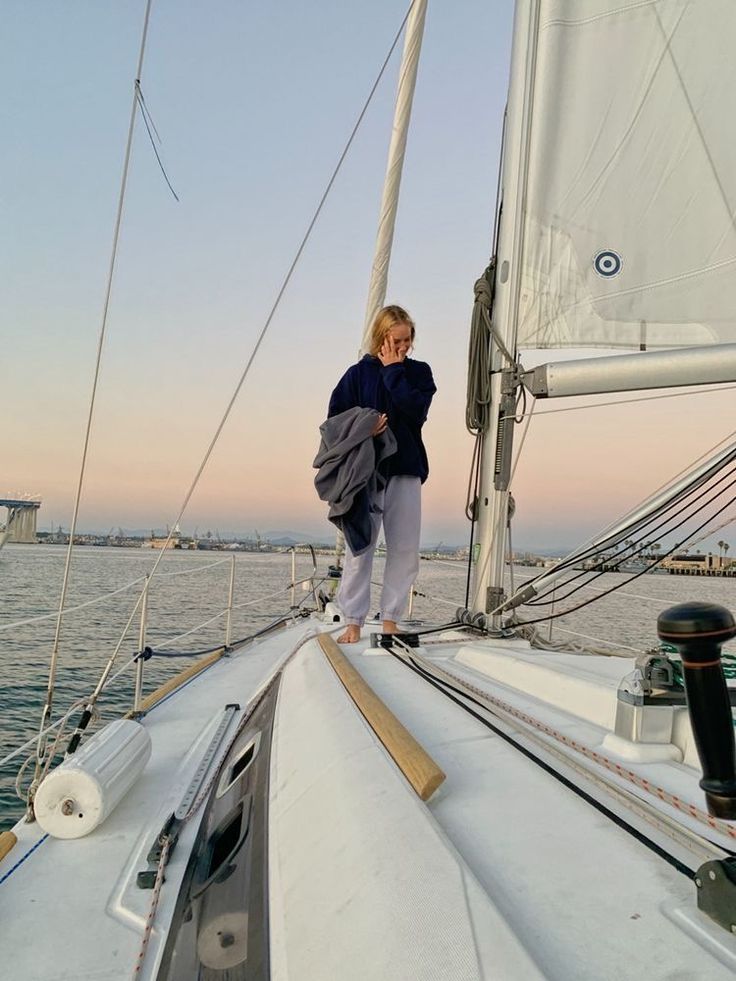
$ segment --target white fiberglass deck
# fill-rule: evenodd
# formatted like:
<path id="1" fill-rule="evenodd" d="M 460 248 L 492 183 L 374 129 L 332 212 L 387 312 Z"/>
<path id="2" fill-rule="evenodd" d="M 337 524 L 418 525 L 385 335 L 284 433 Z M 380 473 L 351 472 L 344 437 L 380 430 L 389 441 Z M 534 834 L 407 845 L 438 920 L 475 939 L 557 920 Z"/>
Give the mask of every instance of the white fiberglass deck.
<path id="1" fill-rule="evenodd" d="M 441 766 L 448 778 L 425 806 L 413 792 L 348 696 L 315 640 L 306 642 L 286 665 L 277 706 L 271 761 L 269 836 L 269 913 L 271 977 L 283 981 L 454 979 L 728 978 L 736 971 L 736 940 L 697 911 L 693 880 L 391 655 L 363 656 L 366 643 L 343 649 L 367 681 Z M 145 853 L 190 780 L 225 703 L 237 701 L 244 707 L 311 629 L 302 623 L 218 663 L 147 716 L 145 723 L 154 743 L 147 771 L 105 823 L 86 838 L 68 841 L 47 840 L 30 852 L 41 836 L 36 826 L 20 826 L 18 844 L 0 866 L 0 905 L 0 948 L 8 976 L 26 980 L 131 978 L 152 894 L 136 887 L 134 874 L 145 865 Z M 530 669 L 511 667 L 534 659 L 521 644 L 502 650 L 489 643 L 449 644 L 427 648 L 429 659 L 501 698 L 592 740 L 604 728 L 568 703 L 563 711 L 518 687 Z M 154 977 L 197 819 L 188 824 L 170 864 L 141 977 Z M 543 666 L 563 679 L 575 668 L 595 688 L 613 690 L 630 665 L 606 659 L 555 660 L 545 656 Z M 687 766 L 657 765 L 693 783 L 698 775 Z M 494 680 L 494 663 L 506 671 L 502 681 Z"/>

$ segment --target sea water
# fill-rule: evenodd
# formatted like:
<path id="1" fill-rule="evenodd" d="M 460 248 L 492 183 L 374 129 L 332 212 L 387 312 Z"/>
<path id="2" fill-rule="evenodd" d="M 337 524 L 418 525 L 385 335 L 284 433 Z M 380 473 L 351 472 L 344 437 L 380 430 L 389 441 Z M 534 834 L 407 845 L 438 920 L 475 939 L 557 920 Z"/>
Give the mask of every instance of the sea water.
<path id="1" fill-rule="evenodd" d="M 184 652 L 204 650 L 224 642 L 231 568 L 235 570 L 231 638 L 236 641 L 262 628 L 291 607 L 291 554 L 167 551 L 148 589 L 145 645 Z M 51 545 L 8 545 L 0 551 L 0 760 L 37 732 L 45 697 L 66 549 Z M 129 621 L 113 672 L 130 661 L 139 644 L 139 615 L 131 613 L 159 553 L 142 549 L 80 547 L 75 550 L 66 605 L 69 611 L 62 624 L 52 717 L 58 718 L 77 700 L 90 695 Z M 656 618 L 660 611 L 685 599 L 718 602 L 736 611 L 736 580 L 646 574 L 629 583 L 624 575 L 607 574 L 573 597 L 579 603 L 614 585 L 621 589 L 555 621 L 552 636 L 555 641 L 616 641 L 622 651 L 646 650 L 656 646 Z M 467 566 L 462 562 L 443 559 L 421 561 L 413 610 L 414 617 L 436 623 L 451 622 L 456 608 L 465 602 Z M 0 830 L 10 826 L 23 814 L 23 805 L 14 792 L 16 775 L 25 755 L 0 766 Z M 132 707 L 135 671 L 129 666 L 98 702 L 102 721 L 114 718 Z M 172 659 L 155 656 L 145 663 L 144 694 L 193 661 L 192 657 Z M 309 578 L 313 570 L 310 555 L 297 554 L 295 579 Z M 317 583 L 325 577 L 332 557 L 318 556 Z M 294 603 L 311 606 L 311 594 L 297 586 Z M 516 569 L 516 585 L 542 570 Z M 376 558 L 373 580 L 380 583 L 384 559 Z M 378 611 L 380 588 L 373 586 L 372 609 Z M 541 635 L 548 637 L 548 625 L 539 624 Z M 96 601 L 75 613 L 71 608 Z"/>

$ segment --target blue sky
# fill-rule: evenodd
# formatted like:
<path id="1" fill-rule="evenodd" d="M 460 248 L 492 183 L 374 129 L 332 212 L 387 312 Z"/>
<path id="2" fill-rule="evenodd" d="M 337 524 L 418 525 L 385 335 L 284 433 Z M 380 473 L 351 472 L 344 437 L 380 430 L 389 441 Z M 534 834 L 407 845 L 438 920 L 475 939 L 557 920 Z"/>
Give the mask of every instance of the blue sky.
<path id="1" fill-rule="evenodd" d="M 143 92 L 163 140 L 161 153 L 181 203 L 173 201 L 138 121 L 80 527 L 92 528 L 162 526 L 172 520 L 248 357 L 306 225 L 406 9 L 398 2 L 281 2 L 155 0 L 142 79 Z M 4 149 L 0 262 L 3 352 L 0 375 L 5 424 L 1 490 L 39 493 L 44 501 L 40 524 L 69 524 L 95 355 L 144 2 L 17 0 L 5 6 L 0 69 L 5 96 L 0 112 Z M 408 306 L 418 325 L 416 357 L 431 362 L 439 390 L 426 430 L 432 472 L 424 496 L 424 540 L 465 541 L 464 499 L 472 444 L 464 429 L 465 365 L 473 283 L 485 266 L 490 250 L 501 124 L 507 84 L 512 10 L 511 0 L 430 2 L 397 226 L 388 300 Z M 311 464 L 330 389 L 358 351 L 395 93 L 397 51 L 184 521 L 184 527 L 325 529 L 324 508 L 313 493 Z M 518 478 L 519 540 L 542 545 L 569 542 L 607 522 L 728 430 L 723 396 L 712 396 L 702 413 L 660 402 L 643 424 L 633 409 L 603 409 L 571 429 L 583 449 L 573 452 L 571 434 L 556 415 L 534 422 Z M 682 443 L 674 450 L 666 438 L 675 419 Z M 630 438 L 634 429 L 646 435 L 644 448 Z M 591 473 L 587 464 L 594 451 L 603 457 Z"/>

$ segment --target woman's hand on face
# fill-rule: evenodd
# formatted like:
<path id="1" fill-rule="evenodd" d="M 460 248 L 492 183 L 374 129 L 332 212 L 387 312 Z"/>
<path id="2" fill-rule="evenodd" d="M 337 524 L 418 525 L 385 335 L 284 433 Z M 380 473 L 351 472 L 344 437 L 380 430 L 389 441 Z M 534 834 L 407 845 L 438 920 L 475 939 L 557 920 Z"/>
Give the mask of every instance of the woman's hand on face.
<path id="1" fill-rule="evenodd" d="M 384 366 L 402 363 L 405 359 L 406 353 L 399 350 L 392 336 L 389 333 L 384 340 L 383 344 L 378 354 L 378 358 Z"/>
<path id="2" fill-rule="evenodd" d="M 386 414 L 381 414 L 371 434 L 374 437 L 381 434 L 387 427 L 388 423 L 388 419 Z"/>

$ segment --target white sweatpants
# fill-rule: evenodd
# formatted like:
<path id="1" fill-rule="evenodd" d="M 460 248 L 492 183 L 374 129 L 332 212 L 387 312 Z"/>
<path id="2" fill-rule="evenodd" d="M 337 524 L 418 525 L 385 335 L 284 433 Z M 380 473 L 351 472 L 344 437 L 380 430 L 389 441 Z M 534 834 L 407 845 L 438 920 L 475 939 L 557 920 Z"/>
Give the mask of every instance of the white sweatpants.
<path id="1" fill-rule="evenodd" d="M 386 548 L 386 558 L 381 599 L 381 619 L 398 621 L 404 612 L 410 589 L 418 574 L 421 515 L 421 482 L 419 477 L 407 476 L 395 476 L 390 478 L 385 489 L 374 502 L 380 510 L 372 515 L 373 531 L 370 548 L 356 558 L 347 547 L 340 588 L 337 595 L 337 602 L 347 623 L 362 626 L 369 611 L 372 564 L 381 524 L 383 525 Z"/>

